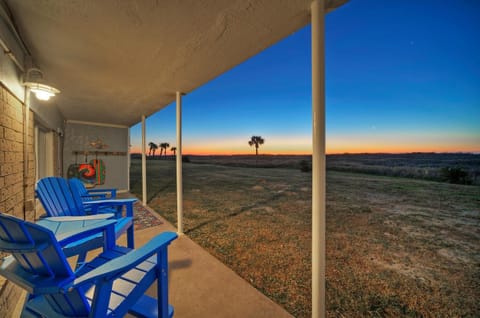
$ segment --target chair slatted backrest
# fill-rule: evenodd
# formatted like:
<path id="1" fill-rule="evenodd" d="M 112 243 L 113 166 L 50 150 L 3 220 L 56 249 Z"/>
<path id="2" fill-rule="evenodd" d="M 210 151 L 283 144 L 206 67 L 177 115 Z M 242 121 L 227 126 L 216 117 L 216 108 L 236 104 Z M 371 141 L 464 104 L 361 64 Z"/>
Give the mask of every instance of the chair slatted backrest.
<path id="1" fill-rule="evenodd" d="M 72 178 L 67 181 L 65 180 L 72 194 L 72 197 L 75 203 L 81 205 L 83 210 L 85 210 L 85 208 L 83 204 L 83 202 L 93 201 L 93 199 L 92 198 L 88 199 L 83 198 L 82 196 L 84 195 L 88 195 L 88 191 L 87 190 L 81 181 L 77 179 L 80 184 L 75 185 L 74 182 L 72 186 Z"/>
<path id="2" fill-rule="evenodd" d="M 72 178 L 68 180 L 69 184 L 70 187 L 72 191 L 76 191 L 83 201 L 90 201 L 93 200 L 89 197 L 87 196 L 89 195 L 88 191 L 83 183 L 77 178 Z"/>
<path id="3" fill-rule="evenodd" d="M 117 189 L 112 188 L 106 189 L 99 188 L 87 189 L 86 185 L 79 179 L 74 177 L 69 179 L 68 178 L 68 183 L 72 191 L 73 192 L 78 194 L 82 201 L 92 201 L 102 199 L 116 199 Z"/>
<path id="4" fill-rule="evenodd" d="M 76 289 L 66 290 L 66 286 L 75 279 L 74 275 L 53 233 L 44 227 L 4 214 L 0 212 L 0 251 L 12 254 L 5 258 L 0 269 L 2 275 L 14 283 L 24 288 L 32 295 L 44 294 L 45 298 L 55 311 L 63 315 L 72 316 L 86 316 L 90 310 L 89 304 L 82 292 Z"/>
<path id="5" fill-rule="evenodd" d="M 37 182 L 36 193 L 46 211 L 49 216 L 81 216 L 86 215 L 82 202 L 76 198 L 70 189 L 66 180 L 58 177 L 46 177 L 48 178 L 43 178 Z"/>

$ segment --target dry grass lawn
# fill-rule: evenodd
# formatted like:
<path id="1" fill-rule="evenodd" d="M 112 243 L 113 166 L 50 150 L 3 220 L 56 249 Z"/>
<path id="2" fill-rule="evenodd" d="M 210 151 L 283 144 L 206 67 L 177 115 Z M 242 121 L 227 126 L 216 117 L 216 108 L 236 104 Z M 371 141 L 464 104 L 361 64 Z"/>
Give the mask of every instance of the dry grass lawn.
<path id="1" fill-rule="evenodd" d="M 327 312 L 329 317 L 480 317 L 480 187 L 331 171 L 327 173 Z M 297 317 L 310 317 L 311 269 L 311 173 L 301 173 L 298 169 L 276 168 L 231 167 L 221 165 L 184 163 L 184 207 L 185 231 L 193 239 L 261 291 Z M 176 221 L 175 167 L 173 160 L 148 160 L 149 205 L 175 225 Z M 131 191 L 141 196 L 140 161 L 132 160 Z"/>

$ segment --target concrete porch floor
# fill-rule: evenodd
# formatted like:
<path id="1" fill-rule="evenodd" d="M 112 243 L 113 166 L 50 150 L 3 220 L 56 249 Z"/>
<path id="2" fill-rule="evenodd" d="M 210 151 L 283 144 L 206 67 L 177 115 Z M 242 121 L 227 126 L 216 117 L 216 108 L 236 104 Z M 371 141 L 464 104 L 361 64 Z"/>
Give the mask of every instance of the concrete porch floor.
<path id="1" fill-rule="evenodd" d="M 169 246 L 169 303 L 173 305 L 175 310 L 174 317 L 179 318 L 200 317 L 225 317 L 232 318 L 239 317 L 272 318 L 293 317 L 287 311 L 264 295 L 225 265 L 185 235 L 181 235 Z M 174 227 L 157 213 L 148 207 L 142 207 L 142 214 L 149 213 L 150 224 L 161 224 L 135 230 L 135 247 L 141 247 L 153 237 L 165 231 L 177 232 Z M 20 317 L 21 312 L 26 294 L 24 292 L 11 317 Z M 147 291 L 149 295 L 156 297 L 156 284 Z M 118 244 L 126 246 L 126 234 L 117 241 Z M 123 194 L 119 197 L 133 197 L 129 194 Z M 151 219 L 159 221 L 152 223 Z"/>
<path id="2" fill-rule="evenodd" d="M 185 235 L 181 235 L 169 246 L 169 302 L 174 306 L 175 312 L 174 317 L 182 318 L 191 317 L 266 317 L 279 318 L 292 316 L 282 308 L 252 286 L 246 281 Z M 163 224 L 135 231 L 135 243 L 137 248 L 143 245 L 156 235 L 165 231 L 177 231 L 172 225 L 148 207 L 147 211 L 160 220 Z M 150 295 L 155 296 L 156 285 L 149 290 Z M 120 238 L 119 242 L 124 243 L 125 235 Z"/>

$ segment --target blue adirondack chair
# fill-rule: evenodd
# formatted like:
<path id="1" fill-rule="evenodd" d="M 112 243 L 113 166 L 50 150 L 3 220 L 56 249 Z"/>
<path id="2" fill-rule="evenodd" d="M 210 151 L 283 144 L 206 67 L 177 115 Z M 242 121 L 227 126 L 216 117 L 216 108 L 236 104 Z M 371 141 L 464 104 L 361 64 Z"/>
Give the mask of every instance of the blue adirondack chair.
<path id="1" fill-rule="evenodd" d="M 92 212 L 92 208 L 88 202 L 99 200 L 114 199 L 116 198 L 117 190 L 115 189 L 87 189 L 81 180 L 77 178 L 72 178 L 67 181 L 72 192 L 79 195 L 82 202 L 84 202 L 84 208 L 87 214 Z M 113 207 L 105 206 L 100 208 L 100 213 L 119 213 L 122 206 Z"/>
<path id="2" fill-rule="evenodd" d="M 86 216 L 87 214 L 84 207 L 84 203 L 81 199 L 78 193 L 71 190 L 66 180 L 59 177 L 48 177 L 42 179 L 37 182 L 36 191 L 37 196 L 41 202 L 48 216 L 52 217 L 63 216 Z M 98 200 L 86 202 L 92 214 L 102 213 L 102 208 L 114 208 L 118 222 L 116 229 L 117 238 L 127 231 L 127 247 L 134 248 L 133 204 L 138 199 L 109 199 L 107 200 Z M 122 218 L 121 211 L 121 207 L 125 207 L 126 212 L 126 216 Z"/>
<path id="3" fill-rule="evenodd" d="M 173 316 L 173 307 L 168 304 L 168 245 L 177 237 L 176 233 L 165 232 L 155 237 L 141 248 L 136 250 L 115 246 L 114 220 L 107 220 L 84 228 L 66 237 L 59 242 L 49 229 L 5 214 L 0 213 L 0 251 L 12 254 L 4 259 L 0 267 L 0 275 L 26 290 L 29 294 L 22 312 L 22 317 L 122 317 L 128 313 L 138 317 L 158 317 L 165 318 Z M 90 236 L 95 233 L 102 233 L 104 238 L 104 251 L 76 272 L 72 271 L 62 250 L 62 245 Z M 143 293 L 157 280 L 157 300 Z"/>
<path id="4" fill-rule="evenodd" d="M 79 193 L 83 201 L 89 201 L 97 199 L 116 199 L 117 189 L 112 188 L 106 189 L 87 189 L 81 180 L 77 178 L 68 179 L 68 181 L 71 189 Z"/>

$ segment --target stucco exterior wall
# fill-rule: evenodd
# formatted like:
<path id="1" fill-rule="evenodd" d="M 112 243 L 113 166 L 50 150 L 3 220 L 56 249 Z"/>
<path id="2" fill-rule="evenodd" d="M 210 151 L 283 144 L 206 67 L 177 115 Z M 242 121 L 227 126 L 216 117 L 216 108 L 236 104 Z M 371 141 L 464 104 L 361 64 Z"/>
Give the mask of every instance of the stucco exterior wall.
<path id="1" fill-rule="evenodd" d="M 91 123 L 92 124 L 66 122 L 65 129 L 65 137 L 63 149 L 64 177 L 67 177 L 68 167 L 72 164 L 76 164 L 87 163 L 94 159 L 99 159 L 103 161 L 105 165 L 105 183 L 102 185 L 97 185 L 96 188 L 116 188 L 120 190 L 128 190 L 129 186 L 128 182 L 129 178 L 128 154 L 129 148 L 129 129 L 126 127 L 114 127 Z M 91 143 L 100 142 L 104 144 L 105 148 L 99 149 L 95 148 Z M 78 152 L 77 156 L 73 152 Z M 88 152 L 87 156 L 83 152 Z"/>

